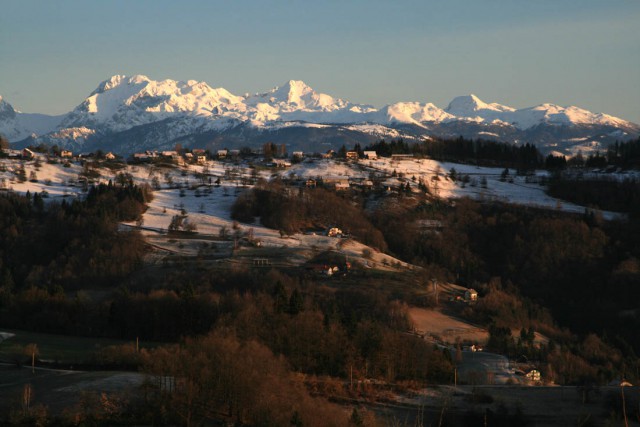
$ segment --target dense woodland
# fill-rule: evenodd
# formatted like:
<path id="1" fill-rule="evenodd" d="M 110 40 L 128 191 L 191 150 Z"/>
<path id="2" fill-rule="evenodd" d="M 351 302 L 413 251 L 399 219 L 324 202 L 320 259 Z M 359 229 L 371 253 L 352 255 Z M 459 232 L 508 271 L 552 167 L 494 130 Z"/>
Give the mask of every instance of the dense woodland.
<path id="1" fill-rule="evenodd" d="M 473 164 L 483 166 L 504 167 L 514 169 L 521 173 L 525 173 L 534 169 L 562 170 L 569 167 L 576 168 L 584 167 L 602 169 L 608 168 L 635 169 L 640 169 L 640 139 L 624 142 L 616 142 L 610 145 L 606 152 L 601 152 L 592 153 L 585 157 L 580 153 L 569 159 L 564 156 L 549 154 L 544 158 L 535 145 L 527 143 L 523 145 L 480 139 L 466 139 L 461 136 L 454 139 L 432 137 L 422 142 L 409 144 L 402 139 L 387 141 L 383 140 L 362 149 L 357 143 L 354 149 L 362 156 L 364 150 L 375 150 L 379 156 L 389 157 L 395 154 L 411 154 L 428 157 L 434 160 Z"/>
<path id="2" fill-rule="evenodd" d="M 462 137 L 455 139 L 445 139 L 433 137 L 420 143 L 408 144 L 401 139 L 393 140 L 388 143 L 384 140 L 366 147 L 365 150 L 375 150 L 379 156 L 388 157 L 394 154 L 411 154 L 425 156 L 440 161 L 452 161 L 460 163 L 469 163 L 484 166 L 497 166 L 510 168 L 525 172 L 544 166 L 544 159 L 536 147 L 531 144 L 517 145 L 480 139 L 466 139 Z"/>
<path id="3" fill-rule="evenodd" d="M 640 216 L 640 181 L 635 178 L 624 178 L 604 176 L 594 177 L 586 177 L 560 174 L 548 181 L 548 192 L 551 196 L 591 208 L 628 213 L 636 217 Z"/>

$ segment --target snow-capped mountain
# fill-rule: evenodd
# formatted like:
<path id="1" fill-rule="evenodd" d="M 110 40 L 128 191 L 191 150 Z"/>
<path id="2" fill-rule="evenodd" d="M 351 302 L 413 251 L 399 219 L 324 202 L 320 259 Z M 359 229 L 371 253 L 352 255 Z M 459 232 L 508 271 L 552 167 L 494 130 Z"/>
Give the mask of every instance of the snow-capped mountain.
<path id="1" fill-rule="evenodd" d="M 0 97 L 0 132 L 19 146 L 44 143 L 85 151 L 99 148 L 127 154 L 140 150 L 170 147 L 179 141 L 185 146 L 214 148 L 261 144 L 267 141 L 289 144 L 292 149 L 303 148 L 308 151 L 321 151 L 357 142 L 367 143 L 377 139 L 401 137 L 418 140 L 428 136 L 483 138 L 520 143 L 529 142 L 538 145 L 543 151 L 568 149 L 577 144 L 605 144 L 610 141 L 637 137 L 640 133 L 640 126 L 605 114 L 597 114 L 575 107 L 562 107 L 550 104 L 518 109 L 496 103 L 486 103 L 474 95 L 456 97 L 444 110 L 428 102 L 398 102 L 378 109 L 370 105 L 358 104 L 315 91 L 301 80 L 290 80 L 283 85 L 262 93 L 242 96 L 235 95 L 223 88 L 213 88 L 206 83 L 192 80 L 186 82 L 170 80 L 155 81 L 143 75 L 127 76 L 116 75 L 104 81 L 77 107 L 63 116 L 50 116 L 18 113 Z"/>
<path id="2" fill-rule="evenodd" d="M 42 114 L 32 114 L 22 113 L 14 109 L 12 105 L 8 103 L 0 95 L 0 134 L 4 136 L 11 141 L 18 141 L 28 137 L 33 134 L 45 134 L 56 129 L 61 120 L 62 116 L 50 116 Z"/>

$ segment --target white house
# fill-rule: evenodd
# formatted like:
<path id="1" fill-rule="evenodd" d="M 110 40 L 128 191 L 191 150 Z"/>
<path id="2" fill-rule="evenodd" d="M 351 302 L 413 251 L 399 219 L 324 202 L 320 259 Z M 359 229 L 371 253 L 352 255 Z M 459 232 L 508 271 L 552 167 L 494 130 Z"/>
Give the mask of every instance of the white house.
<path id="1" fill-rule="evenodd" d="M 377 158 L 377 152 L 375 151 L 364 151 L 364 157 L 369 160 L 376 160 Z"/>

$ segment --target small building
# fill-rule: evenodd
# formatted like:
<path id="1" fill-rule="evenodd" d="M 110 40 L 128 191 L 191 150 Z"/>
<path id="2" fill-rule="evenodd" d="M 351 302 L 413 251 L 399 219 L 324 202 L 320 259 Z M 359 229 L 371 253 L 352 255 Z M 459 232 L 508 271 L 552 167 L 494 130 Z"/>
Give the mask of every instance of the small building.
<path id="1" fill-rule="evenodd" d="M 224 159 L 226 158 L 228 154 L 228 150 L 224 149 L 220 149 L 222 150 L 217 150 L 217 155 L 218 159 Z"/>
<path id="2" fill-rule="evenodd" d="M 306 182 L 306 187 L 309 188 L 315 188 L 317 184 L 316 180 L 312 179 L 307 179 Z"/>
<path id="3" fill-rule="evenodd" d="M 116 159 L 116 155 L 115 154 L 111 152 L 107 152 L 104 156 L 105 159 L 110 160 L 114 160 Z"/>
<path id="4" fill-rule="evenodd" d="M 60 157 L 63 158 L 72 158 L 73 156 L 73 155 L 72 151 L 68 150 L 62 150 L 60 153 Z"/>
<path id="5" fill-rule="evenodd" d="M 327 236 L 332 237 L 341 237 L 343 233 L 342 230 L 337 227 L 331 227 L 327 232 Z"/>
<path id="6" fill-rule="evenodd" d="M 358 152 L 356 151 L 347 151 L 346 154 L 346 159 L 349 160 L 358 160 L 359 158 Z"/>
<path id="7" fill-rule="evenodd" d="M 531 381 L 541 381 L 541 374 L 539 370 L 533 369 L 526 374 L 526 378 L 530 380 Z"/>
<path id="8" fill-rule="evenodd" d="M 284 159 L 274 159 L 273 162 L 274 166 L 280 168 L 290 167 L 291 165 L 292 164 L 288 161 Z"/>
<path id="9" fill-rule="evenodd" d="M 364 157 L 369 160 L 377 160 L 378 156 L 376 151 L 364 151 Z"/>
<path id="10" fill-rule="evenodd" d="M 24 148 L 22 151 L 21 156 L 22 154 L 22 158 L 27 159 L 32 159 L 35 157 L 35 153 L 31 150 L 27 148 Z"/>
<path id="11" fill-rule="evenodd" d="M 469 302 L 473 302 L 477 301 L 478 297 L 478 295 L 477 291 L 471 288 L 465 291 L 465 301 Z"/>
<path id="12" fill-rule="evenodd" d="M 204 154 L 200 154 L 195 157 L 196 161 L 197 164 L 201 164 L 201 165 L 206 163 L 207 159 L 206 155 Z"/>
<path id="13" fill-rule="evenodd" d="M 205 155 L 206 153 L 205 149 L 198 148 L 194 148 L 193 150 L 192 148 L 192 152 L 194 156 Z"/>
<path id="14" fill-rule="evenodd" d="M 346 191 L 350 188 L 350 184 L 347 182 L 339 182 L 335 183 L 335 190 L 338 191 Z"/>
<path id="15" fill-rule="evenodd" d="M 142 163 L 143 162 L 147 162 L 151 161 L 152 157 L 148 152 L 144 152 L 146 153 L 134 153 L 132 157 L 132 158 L 134 161 Z"/>
<path id="16" fill-rule="evenodd" d="M 304 157 L 304 153 L 301 151 L 294 151 L 292 154 L 292 158 L 301 159 Z"/>
<path id="17" fill-rule="evenodd" d="M 335 177 L 324 177 L 322 180 L 324 185 L 330 188 L 331 187 L 335 187 L 336 184 L 349 184 L 349 179 L 345 177 L 339 177 L 333 176 Z"/>

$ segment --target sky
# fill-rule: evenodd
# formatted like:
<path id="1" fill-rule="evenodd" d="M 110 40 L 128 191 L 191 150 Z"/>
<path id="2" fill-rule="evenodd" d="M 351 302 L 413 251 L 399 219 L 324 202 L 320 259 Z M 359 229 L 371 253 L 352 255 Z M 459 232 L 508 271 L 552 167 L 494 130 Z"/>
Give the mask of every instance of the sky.
<path id="1" fill-rule="evenodd" d="M 640 0 L 483 0 L 413 1 L 343 0 L 337 1 L 259 0 L 209 1 L 129 0 L 91 1 L 81 0 L 0 0 L 0 95 L 20 111 L 62 115 L 81 103 L 101 82 L 116 74 L 143 74 L 153 79 L 200 80 L 238 95 L 263 92 L 292 79 L 304 81 L 315 90 L 354 102 L 378 106 L 401 101 L 431 102 L 444 109 L 455 96 L 474 94 L 486 102 L 498 102 L 518 109 L 548 102 L 564 106 L 573 105 L 640 123 Z"/>

